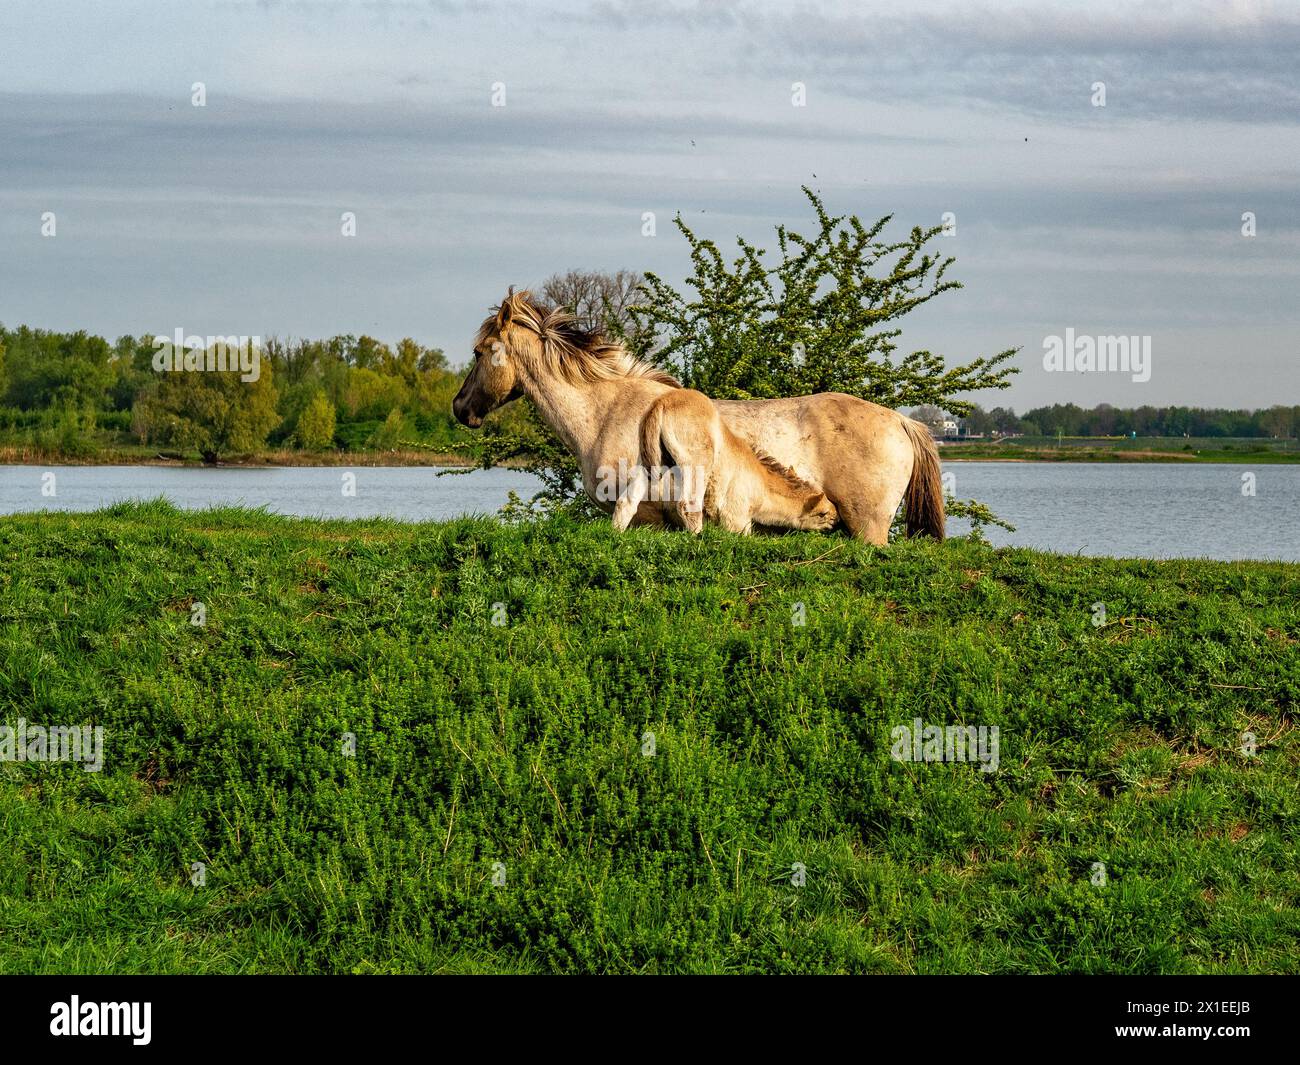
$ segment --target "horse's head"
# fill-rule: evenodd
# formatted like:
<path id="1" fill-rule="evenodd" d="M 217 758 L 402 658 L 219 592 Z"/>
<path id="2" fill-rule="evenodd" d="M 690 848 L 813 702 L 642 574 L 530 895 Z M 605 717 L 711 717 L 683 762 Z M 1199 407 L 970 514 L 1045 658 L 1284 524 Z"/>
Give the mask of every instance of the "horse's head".
<path id="1" fill-rule="evenodd" d="M 607 339 L 600 331 L 581 329 L 568 309 L 545 306 L 533 300 L 529 292 L 512 292 L 479 328 L 474 347 L 475 361 L 452 403 L 453 414 L 462 424 L 477 429 L 490 411 L 525 394 L 523 383 L 526 377 L 534 389 L 548 388 L 558 382 L 573 386 L 636 376 L 680 388 L 679 382 L 657 367 L 633 358 L 619 341 Z"/>
<path id="2" fill-rule="evenodd" d="M 512 294 L 486 319 L 476 338 L 474 349 L 474 361 L 452 404 L 452 411 L 458 421 L 470 428 L 480 428 L 486 415 L 498 407 L 524 395 L 517 364 L 516 345 L 527 342 L 526 332 L 515 320 L 518 301 L 527 298 L 527 293 Z"/>

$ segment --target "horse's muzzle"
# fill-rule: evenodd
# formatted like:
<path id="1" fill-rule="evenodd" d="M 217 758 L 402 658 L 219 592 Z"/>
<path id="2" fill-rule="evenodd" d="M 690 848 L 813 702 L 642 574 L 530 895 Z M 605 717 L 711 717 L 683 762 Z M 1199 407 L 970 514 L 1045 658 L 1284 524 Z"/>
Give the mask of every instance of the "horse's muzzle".
<path id="1" fill-rule="evenodd" d="M 466 426 L 473 429 L 481 428 L 483 421 L 483 417 L 472 410 L 468 401 L 459 394 L 454 399 L 452 405 L 452 412 L 457 421 Z"/>

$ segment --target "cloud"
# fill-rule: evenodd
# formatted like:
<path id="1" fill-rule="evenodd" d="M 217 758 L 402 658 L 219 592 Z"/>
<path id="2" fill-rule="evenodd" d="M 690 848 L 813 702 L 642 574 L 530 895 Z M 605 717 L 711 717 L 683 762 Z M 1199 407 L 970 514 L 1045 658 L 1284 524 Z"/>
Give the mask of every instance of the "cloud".
<path id="1" fill-rule="evenodd" d="M 623 29 L 671 29 L 684 39 L 713 33 L 706 45 L 724 63 L 730 56 L 734 71 L 762 77 L 780 68 L 832 95 L 881 100 L 976 103 L 1027 115 L 1087 119 L 1093 81 L 1107 82 L 1109 108 L 1127 118 L 1219 119 L 1288 124 L 1300 123 L 1300 84 L 1295 60 L 1300 51 L 1300 11 L 1268 3 L 1231 3 L 1115 5 L 1047 4 L 1029 6 L 949 4 L 899 10 L 898 5 L 735 5 L 723 10 L 697 5 L 661 7 L 657 2 L 605 2 L 590 9 L 592 19 Z"/>
<path id="2" fill-rule="evenodd" d="M 510 284 L 530 284 L 567 267 L 651 269 L 676 283 L 689 267 L 672 214 L 729 250 L 737 233 L 769 245 L 775 224 L 810 225 L 801 183 L 820 189 L 830 210 L 873 218 L 892 212 L 899 229 L 958 215 L 956 276 L 969 285 L 908 319 L 905 342 L 963 358 L 1024 342 L 1068 325 L 1180 334 L 1179 346 L 1209 365 L 1231 329 L 1253 345 L 1246 370 L 1178 378 L 1204 401 L 1274 395 L 1279 371 L 1293 360 L 1300 184 L 1296 15 L 1268 4 L 1118 7 L 915 4 L 457 3 L 226 3 L 189 9 L 181 21 L 165 5 L 122 0 L 130 14 L 69 0 L 10 0 L 0 15 L 0 320 L 119 333 L 176 326 L 211 332 L 410 335 L 459 353 L 486 306 Z M 43 241 L 36 222 L 45 209 L 59 212 L 59 238 Z M 1243 210 L 1257 212 L 1260 236 L 1246 241 L 1237 230 Z M 358 212 L 357 240 L 339 237 L 341 211 Z M 190 107 L 191 81 L 207 81 L 208 107 Z M 1107 108 L 1089 105 L 1092 81 L 1107 81 Z M 505 80 L 509 106 L 490 107 L 489 86 Z M 793 80 L 808 83 L 808 107 L 790 106 Z M 658 237 L 641 237 L 643 212 L 657 214 Z"/>

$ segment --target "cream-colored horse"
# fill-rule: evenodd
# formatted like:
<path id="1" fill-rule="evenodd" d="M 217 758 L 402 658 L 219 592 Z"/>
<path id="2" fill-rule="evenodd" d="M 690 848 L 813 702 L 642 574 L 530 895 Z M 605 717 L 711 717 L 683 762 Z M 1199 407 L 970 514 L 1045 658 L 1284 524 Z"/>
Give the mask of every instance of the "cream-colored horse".
<path id="1" fill-rule="evenodd" d="M 578 460 L 586 493 L 602 508 L 612 513 L 623 490 L 611 480 L 607 456 L 641 455 L 641 417 L 655 401 L 681 385 L 661 370 L 633 358 L 622 346 L 576 328 L 570 315 L 541 307 L 523 292 L 510 294 L 481 327 L 475 341 L 475 362 L 453 402 L 453 414 L 465 425 L 477 429 L 491 410 L 524 394 L 533 400 L 543 418 Z M 823 393 L 810 396 L 761 401 L 712 401 L 726 428 L 752 450 L 825 494 L 836 509 L 841 523 L 854 537 L 885 544 L 894 514 L 903 501 L 909 535 L 924 533 L 942 538 L 945 527 L 938 455 L 927 428 L 893 411 L 841 393 Z M 659 523 L 673 519 L 659 499 L 640 501 L 632 520 L 636 523 Z"/>

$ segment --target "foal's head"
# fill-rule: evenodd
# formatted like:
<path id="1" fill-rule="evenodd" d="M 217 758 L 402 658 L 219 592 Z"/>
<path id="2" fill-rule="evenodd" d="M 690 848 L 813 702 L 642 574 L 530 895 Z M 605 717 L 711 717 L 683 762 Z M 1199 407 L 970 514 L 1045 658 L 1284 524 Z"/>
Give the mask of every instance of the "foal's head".
<path id="1" fill-rule="evenodd" d="M 756 454 L 764 473 L 765 492 L 755 519 L 760 525 L 822 531 L 832 529 L 839 521 L 838 508 L 822 491 L 803 480 L 792 470 L 762 452 Z"/>
<path id="2" fill-rule="evenodd" d="M 804 501 L 803 508 L 795 527 L 809 530 L 824 531 L 832 529 L 839 521 L 838 509 L 823 492 L 818 492 Z"/>

